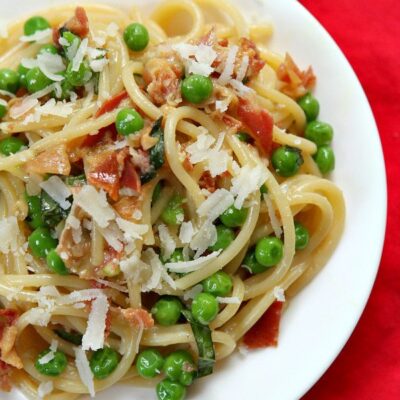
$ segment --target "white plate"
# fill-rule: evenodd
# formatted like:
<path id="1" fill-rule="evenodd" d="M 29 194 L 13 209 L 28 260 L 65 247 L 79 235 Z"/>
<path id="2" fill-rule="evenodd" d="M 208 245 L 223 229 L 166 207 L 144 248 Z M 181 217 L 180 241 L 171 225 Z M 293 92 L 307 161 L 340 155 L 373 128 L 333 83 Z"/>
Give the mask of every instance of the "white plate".
<path id="1" fill-rule="evenodd" d="M 375 278 L 380 259 L 384 235 L 386 216 L 386 189 L 385 172 L 380 140 L 372 113 L 365 95 L 356 76 L 346 59 L 332 39 L 322 27 L 299 3 L 289 0 L 269 0 L 264 2 L 255 0 L 236 0 L 237 4 L 249 15 L 256 14 L 274 22 L 275 32 L 272 47 L 279 52 L 288 51 L 302 67 L 312 65 L 318 78 L 316 95 L 321 105 L 320 119 L 332 124 L 335 130 L 334 146 L 336 157 L 336 168 L 332 178 L 345 193 L 347 212 L 346 228 L 339 246 L 328 264 L 312 283 L 296 297 L 285 314 L 282 322 L 279 347 L 252 352 L 246 356 L 235 355 L 218 367 L 213 375 L 198 382 L 189 391 L 188 399 L 231 400 L 290 400 L 299 399 L 323 374 L 341 350 L 355 327 L 367 301 Z M 68 2 L 68 0 L 34 0 L 28 1 L 0 2 L 0 14 L 4 18 L 14 18 L 51 5 Z M 100 400 L 115 398 L 120 400 L 145 399 L 155 399 L 154 389 L 140 389 L 125 385 L 119 385 L 98 396 Z M 129 0 L 102 0 L 103 3 L 124 5 L 133 4 Z M 23 398 L 14 391 L 11 395 L 0 395 L 6 399 Z M 136 1 L 149 5 L 153 0 Z"/>

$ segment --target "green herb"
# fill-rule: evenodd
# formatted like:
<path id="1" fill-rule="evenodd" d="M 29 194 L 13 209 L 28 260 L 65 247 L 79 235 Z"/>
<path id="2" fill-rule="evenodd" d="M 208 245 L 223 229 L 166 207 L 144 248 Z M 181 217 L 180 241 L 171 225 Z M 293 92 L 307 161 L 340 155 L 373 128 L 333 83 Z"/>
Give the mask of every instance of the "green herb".
<path id="1" fill-rule="evenodd" d="M 56 329 L 55 332 L 59 337 L 77 346 L 80 346 L 82 343 L 82 335 L 78 333 L 72 332 L 68 332 L 63 329 Z"/>
<path id="2" fill-rule="evenodd" d="M 211 334 L 211 330 L 209 326 L 203 325 L 197 322 L 193 317 L 192 313 L 188 310 L 182 310 L 182 313 L 190 324 L 197 344 L 199 356 L 198 361 L 197 372 L 196 377 L 198 378 L 209 375 L 213 373 L 213 369 L 215 362 L 215 353 L 214 346 L 212 340 Z"/>
<path id="3" fill-rule="evenodd" d="M 41 196 L 41 205 L 42 217 L 45 225 L 50 228 L 54 228 L 57 224 L 63 220 L 68 216 L 70 209 L 66 210 L 60 207 L 60 205 L 55 201 L 44 191 L 42 191 Z"/>

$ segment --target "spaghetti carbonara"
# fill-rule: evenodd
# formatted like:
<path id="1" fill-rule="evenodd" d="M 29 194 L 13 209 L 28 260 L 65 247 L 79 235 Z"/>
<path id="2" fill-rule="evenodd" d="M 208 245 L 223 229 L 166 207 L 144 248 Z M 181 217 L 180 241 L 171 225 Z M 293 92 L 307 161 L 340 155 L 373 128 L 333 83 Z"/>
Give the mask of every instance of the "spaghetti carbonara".
<path id="1" fill-rule="evenodd" d="M 239 11 L 226 2 L 211 0 L 170 0 L 159 4 L 149 15 L 98 5 L 56 7 L 11 25 L 0 40 L 0 295 L 0 385 L 5 391 L 18 386 L 28 398 L 71 399 L 101 391 L 121 381 L 155 385 L 159 400 L 182 400 L 194 380 L 212 373 L 216 363 L 242 346 L 253 348 L 277 344 L 280 315 L 290 298 L 325 265 L 339 240 L 344 224 L 344 201 L 340 190 L 324 176 L 334 169 L 331 125 L 318 120 L 319 104 L 311 92 L 317 80 L 311 67 L 302 71 L 288 54 L 281 56 L 267 48 L 272 26 L 247 24 Z"/>

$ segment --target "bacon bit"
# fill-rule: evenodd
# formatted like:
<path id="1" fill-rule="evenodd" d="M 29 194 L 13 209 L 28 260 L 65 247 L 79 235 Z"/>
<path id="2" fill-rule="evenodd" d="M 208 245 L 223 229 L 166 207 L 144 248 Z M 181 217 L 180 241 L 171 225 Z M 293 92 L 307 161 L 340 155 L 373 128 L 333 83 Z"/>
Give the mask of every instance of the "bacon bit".
<path id="1" fill-rule="evenodd" d="M 194 167 L 192 163 L 191 164 L 190 159 L 188 155 L 187 154 L 183 162 L 182 161 L 182 165 L 186 171 L 190 172 L 193 171 Z"/>
<path id="2" fill-rule="evenodd" d="M 270 154 L 272 145 L 273 117 L 268 112 L 249 100 L 244 98 L 240 98 L 237 113 L 242 122 L 248 126 L 253 137 L 258 143 L 260 148 L 268 155 Z"/>
<path id="3" fill-rule="evenodd" d="M 127 91 L 124 91 L 106 100 L 102 105 L 97 111 L 95 114 L 95 118 L 97 118 L 102 115 L 104 114 L 112 111 L 119 106 L 120 103 L 125 99 L 129 98 Z"/>
<path id="4" fill-rule="evenodd" d="M 127 158 L 126 157 L 120 181 L 120 185 L 123 189 L 123 187 L 129 188 L 133 190 L 138 193 L 142 192 L 141 191 L 141 183 L 140 178 L 136 170 L 134 164 L 133 166 L 132 162 Z"/>
<path id="5" fill-rule="evenodd" d="M 1 309 L 0 312 L 0 347 L 1 355 L 0 360 L 9 365 L 19 369 L 23 369 L 23 364 L 15 349 L 15 343 L 18 333 L 18 331 L 15 325 L 18 318 L 18 311 L 11 309 Z"/>
<path id="6" fill-rule="evenodd" d="M 154 321 L 151 314 L 147 310 L 140 308 L 132 309 L 134 308 L 128 308 L 126 309 L 119 309 L 122 315 L 128 322 L 131 326 L 136 327 L 138 326 L 147 329 L 154 327 Z"/>
<path id="7" fill-rule="evenodd" d="M 254 42 L 244 37 L 242 37 L 239 41 L 240 50 L 243 55 L 248 55 L 249 59 L 249 68 L 247 72 L 246 77 L 250 79 L 258 75 L 258 74 L 264 66 L 265 62 L 261 60 L 259 52 Z"/>
<path id="8" fill-rule="evenodd" d="M 182 69 L 180 64 L 172 59 L 172 60 L 161 58 L 151 58 L 144 66 L 143 78 L 147 85 L 147 92 L 153 102 L 157 105 L 162 105 L 166 103 L 173 105 L 175 105 L 182 101 L 180 87 L 180 79 L 182 76 Z"/>
<path id="9" fill-rule="evenodd" d="M 75 10 L 75 16 L 70 19 L 64 26 L 64 28 L 70 31 L 78 36 L 82 38 L 87 36 L 89 32 L 89 23 L 87 15 L 85 9 L 82 7 L 78 6 Z"/>
<path id="10" fill-rule="evenodd" d="M 43 152 L 31 160 L 26 163 L 26 168 L 27 172 L 32 173 L 36 173 L 43 174 L 47 173 L 63 175 L 70 175 L 71 167 L 68 155 L 66 151 L 66 145 L 59 145 Z"/>
<path id="11" fill-rule="evenodd" d="M 82 142 L 81 146 L 84 147 L 93 147 L 101 142 L 106 143 L 112 143 L 116 141 L 117 135 L 115 124 L 110 125 L 100 129 L 97 134 L 93 135 L 87 135 Z"/>
<path id="12" fill-rule="evenodd" d="M 20 98 L 24 96 L 29 93 L 28 92 L 27 89 L 23 87 L 20 87 L 17 92 L 16 95 L 17 98 Z"/>
<path id="13" fill-rule="evenodd" d="M 13 369 L 10 365 L 0 360 L 0 390 L 4 391 L 5 392 L 10 392 L 12 388 L 11 381 L 11 376 Z"/>
<path id="14" fill-rule="evenodd" d="M 314 87 L 316 82 L 316 77 L 311 66 L 305 71 L 301 71 L 294 61 L 291 56 L 287 53 L 284 61 L 279 67 L 277 71 L 277 75 L 282 83 L 281 91 L 293 98 L 296 99 L 304 95 Z"/>
<path id="15" fill-rule="evenodd" d="M 245 335 L 243 340 L 247 347 L 252 349 L 272 346 L 276 347 L 278 344 L 279 328 L 282 312 L 283 302 L 275 301 L 265 312 L 261 318 L 257 322 Z"/>
<path id="16" fill-rule="evenodd" d="M 224 39 L 219 39 L 218 41 L 218 45 L 220 45 L 222 47 L 228 47 L 229 42 L 227 38 L 222 38 Z"/>
<path id="17" fill-rule="evenodd" d="M 112 151 L 86 155 L 85 160 L 85 170 L 88 182 L 97 188 L 104 189 L 114 201 L 117 201 L 119 197 L 120 182 L 119 173 L 119 166 L 116 153 Z"/>
<path id="18" fill-rule="evenodd" d="M 205 171 L 201 176 L 199 181 L 199 185 L 201 189 L 205 189 L 212 193 L 216 191 L 217 187 L 216 179 L 212 177 L 209 171 Z"/>
<path id="19" fill-rule="evenodd" d="M 116 211 L 121 217 L 125 219 L 132 220 L 133 212 L 134 214 L 135 210 L 140 210 L 142 201 L 140 197 L 124 196 L 125 197 L 121 197 L 119 201 L 114 204 L 113 206 Z"/>

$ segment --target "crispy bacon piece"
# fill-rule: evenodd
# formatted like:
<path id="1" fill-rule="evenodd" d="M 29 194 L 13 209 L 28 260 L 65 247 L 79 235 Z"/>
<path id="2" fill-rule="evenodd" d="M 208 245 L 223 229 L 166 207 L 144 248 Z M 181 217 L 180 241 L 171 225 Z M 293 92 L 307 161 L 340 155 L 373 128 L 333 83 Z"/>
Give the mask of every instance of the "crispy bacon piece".
<path id="1" fill-rule="evenodd" d="M 15 349 L 15 342 L 17 337 L 18 331 L 15 325 L 18 318 L 18 311 L 11 309 L 0 309 L 0 349 L 1 355 L 0 360 L 5 363 L 11 366 L 19 369 L 23 369 L 23 364 Z"/>
<path id="2" fill-rule="evenodd" d="M 105 190 L 114 201 L 118 200 L 120 185 L 119 166 L 117 158 L 117 152 L 110 150 L 106 151 L 93 153 L 89 153 L 85 156 L 84 161 L 86 175 L 88 182 L 97 188 Z"/>
<path id="3" fill-rule="evenodd" d="M 280 65 L 277 71 L 277 75 L 282 83 L 281 91 L 293 98 L 296 99 L 304 95 L 314 87 L 316 82 L 316 77 L 311 66 L 305 71 L 301 71 L 292 58 L 289 54 L 286 54 L 284 62 Z"/>
<path id="4" fill-rule="evenodd" d="M 244 336 L 243 341 L 246 345 L 248 347 L 252 349 L 272 346 L 276 347 L 278 343 L 279 329 L 283 306 L 283 302 L 275 301 L 265 312 L 261 318 L 257 322 Z"/>
<path id="5" fill-rule="evenodd" d="M 120 184 L 121 188 L 128 188 L 133 190 L 138 193 L 142 192 L 141 191 L 141 183 L 140 178 L 137 172 L 135 167 L 129 159 L 130 158 L 125 158 L 124 168 L 121 175 Z"/>
<path id="6" fill-rule="evenodd" d="M 65 145 L 59 145 L 41 153 L 33 159 L 27 162 L 26 165 L 27 172 L 43 174 L 47 173 L 65 175 L 69 175 L 71 170 L 71 166 Z"/>
<path id="7" fill-rule="evenodd" d="M 85 9 L 82 7 L 78 6 L 75 10 L 75 15 L 69 21 L 68 20 L 64 26 L 65 28 L 78 36 L 82 38 L 87 36 L 89 32 L 89 23 L 87 15 Z"/>
<path id="8" fill-rule="evenodd" d="M 250 79 L 258 75 L 258 74 L 264 66 L 265 62 L 260 58 L 260 54 L 254 42 L 249 39 L 243 37 L 239 40 L 240 52 L 242 56 L 247 55 L 249 58 L 249 68 L 247 72 L 246 77 Z"/>
<path id="9" fill-rule="evenodd" d="M 131 326 L 138 327 L 142 327 L 146 329 L 152 328 L 154 325 L 154 321 L 151 314 L 147 310 L 140 308 L 129 308 L 125 309 L 119 309 L 122 315 L 128 322 Z"/>
<path id="10" fill-rule="evenodd" d="M 97 145 L 102 142 L 106 143 L 110 142 L 110 143 L 115 141 L 117 137 L 117 133 L 116 129 L 115 124 L 112 124 L 108 126 L 100 129 L 97 134 L 93 135 L 88 135 L 85 137 L 80 145 L 82 147 L 93 147 Z"/>
<path id="11" fill-rule="evenodd" d="M 102 105 L 97 111 L 95 114 L 95 118 L 97 118 L 102 115 L 104 114 L 112 111 L 119 106 L 120 103 L 125 99 L 129 98 L 127 91 L 122 91 L 122 92 L 106 100 Z"/>
<path id="12" fill-rule="evenodd" d="M 250 128 L 250 132 L 255 140 L 258 142 L 260 148 L 268 155 L 271 153 L 272 144 L 273 118 L 267 111 L 261 108 L 247 98 L 240 98 L 237 113 L 242 122 Z"/>
<path id="13" fill-rule="evenodd" d="M 209 171 L 205 171 L 201 176 L 199 182 L 199 184 L 200 188 L 205 189 L 212 193 L 216 191 L 217 187 L 216 178 L 213 178 L 210 173 Z"/>
<path id="14" fill-rule="evenodd" d="M 180 80 L 182 76 L 182 69 L 180 64 L 176 61 L 163 58 L 153 58 L 146 62 L 144 67 L 143 78 L 147 86 L 147 93 L 156 105 L 162 105 L 166 103 L 176 105 L 181 101 Z"/>

